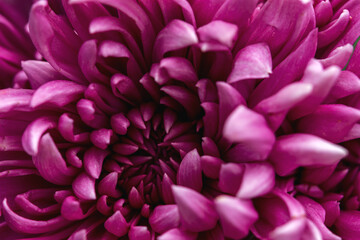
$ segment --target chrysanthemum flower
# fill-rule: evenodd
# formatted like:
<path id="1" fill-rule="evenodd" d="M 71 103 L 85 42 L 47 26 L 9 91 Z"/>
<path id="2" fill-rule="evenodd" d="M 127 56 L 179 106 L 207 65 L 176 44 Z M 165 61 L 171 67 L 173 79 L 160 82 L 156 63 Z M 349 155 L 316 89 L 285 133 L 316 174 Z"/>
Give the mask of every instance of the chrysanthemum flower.
<path id="1" fill-rule="evenodd" d="M 0 52 L 0 60 L 12 53 L 19 55 L 35 45 L 38 61 L 30 55 L 13 64 L 20 73 L 22 83 L 13 88 L 0 90 L 0 190 L 1 210 L 0 239 L 128 239 L 132 240 L 213 239 L 357 239 L 360 233 L 359 190 L 359 141 L 360 57 L 356 40 L 360 34 L 360 1 L 258 0 L 143 0 L 41 0 L 34 2 L 29 15 L 29 42 L 12 32 L 7 38 L 24 40 L 29 48 L 14 40 L 10 45 L 0 44 L 8 52 Z M 15 20 L 4 14 L 4 20 L 12 23 L 5 29 L 13 29 Z M 3 5 L 11 8 L 10 2 Z M 9 83 L 8 76 L 3 81 Z"/>

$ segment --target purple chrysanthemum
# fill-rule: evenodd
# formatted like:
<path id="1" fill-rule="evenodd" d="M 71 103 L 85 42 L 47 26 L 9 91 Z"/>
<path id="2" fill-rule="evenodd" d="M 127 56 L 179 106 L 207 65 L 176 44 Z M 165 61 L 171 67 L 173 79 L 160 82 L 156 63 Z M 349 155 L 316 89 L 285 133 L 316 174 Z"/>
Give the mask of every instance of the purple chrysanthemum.
<path id="1" fill-rule="evenodd" d="M 34 0 L 29 15 L 26 7 L 18 8 L 19 1 L 6 0 L 0 3 L 0 52 L 1 88 L 13 86 L 0 91 L 0 239 L 122 239 L 136 240 L 247 239 L 300 239 L 356 240 L 360 234 L 360 124 L 360 53 L 357 43 L 360 32 L 360 1 L 259 0 Z"/>

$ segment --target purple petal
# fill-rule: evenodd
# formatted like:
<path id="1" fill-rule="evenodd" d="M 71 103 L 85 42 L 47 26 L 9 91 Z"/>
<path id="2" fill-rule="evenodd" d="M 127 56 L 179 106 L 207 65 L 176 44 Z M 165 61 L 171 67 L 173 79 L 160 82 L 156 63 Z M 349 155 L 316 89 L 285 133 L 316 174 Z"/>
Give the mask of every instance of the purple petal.
<path id="1" fill-rule="evenodd" d="M 227 164 L 222 164 L 220 169 L 219 176 L 219 181 L 218 185 L 220 190 L 226 193 L 230 194 L 235 195 L 239 188 L 242 180 L 244 170 L 244 166 L 239 164 L 231 163 L 225 163 Z"/>
<path id="2" fill-rule="evenodd" d="M 81 98 L 81 97 L 86 89 L 86 87 L 78 84 L 74 82 L 62 80 L 55 80 L 46 83 L 42 85 L 37 89 L 32 97 L 31 102 L 31 107 L 36 107 L 40 105 L 45 104 L 53 105 L 61 107 Z"/>
<path id="3" fill-rule="evenodd" d="M 157 233 L 161 234 L 171 229 L 176 228 L 178 227 L 180 222 L 179 223 L 180 218 L 179 216 L 178 207 L 175 205 L 159 205 L 154 209 L 149 218 L 149 223 L 152 229 Z"/>
<path id="4" fill-rule="evenodd" d="M 353 46 L 350 44 L 346 44 L 346 45 L 339 47 L 332 51 L 327 58 L 319 60 L 325 69 L 326 68 L 330 66 L 335 65 L 336 65 L 340 67 L 340 68 L 344 68 L 350 59 L 354 49 L 353 50 Z"/>
<path id="5" fill-rule="evenodd" d="M 233 87 L 231 85 L 224 82 L 216 82 L 216 86 L 218 91 L 219 101 L 219 130 L 222 130 L 225 121 L 229 115 L 237 106 L 241 105 L 245 105 L 246 102 L 239 92 Z"/>
<path id="6" fill-rule="evenodd" d="M 334 104 L 330 105 L 321 105 L 312 113 L 300 119 L 297 125 L 297 130 L 300 132 L 309 133 L 315 135 L 332 142 L 337 143 L 342 141 L 343 139 L 349 132 L 356 122 L 357 123 L 360 119 L 360 111 L 354 108 L 339 104 Z M 341 120 L 339 123 L 339 118 Z"/>
<path id="7" fill-rule="evenodd" d="M 38 150 L 37 155 L 33 156 L 33 162 L 37 169 L 40 173 L 43 178 L 52 183 L 62 185 L 66 185 L 71 183 L 77 171 L 74 167 L 68 167 L 66 163 L 54 142 L 50 134 L 46 132 L 46 134 L 42 136 L 39 142 Z"/>
<path id="8" fill-rule="evenodd" d="M 177 184 L 190 188 L 194 189 L 196 191 L 201 192 L 202 186 L 202 177 L 201 166 L 200 157 L 196 149 L 194 149 L 185 155 L 185 156 L 181 162 L 178 170 L 177 177 Z"/>
<path id="9" fill-rule="evenodd" d="M 180 20 L 174 20 L 168 24 L 158 35 L 155 42 L 153 50 L 153 58 L 154 62 L 159 62 L 159 60 L 163 58 L 164 54 L 171 51 L 179 50 L 197 43 L 198 39 L 195 30 L 193 26 L 187 23 Z"/>
<path id="10" fill-rule="evenodd" d="M 216 223 L 218 219 L 218 216 L 215 210 L 214 203 L 199 193 L 191 189 L 179 186 L 172 186 L 172 188 L 176 204 L 177 204 L 180 216 L 180 220 L 183 227 L 188 230 L 194 232 L 199 232 L 209 230 L 215 227 Z"/>
<path id="11" fill-rule="evenodd" d="M 301 102 L 311 94 L 313 88 L 311 84 L 307 83 L 298 82 L 294 82 L 286 86 L 273 95 L 263 100 L 255 106 L 254 110 L 258 112 L 263 114 L 267 119 L 268 123 L 273 131 L 277 130 L 283 122 L 289 110 L 297 104 Z"/>
<path id="12" fill-rule="evenodd" d="M 251 201 L 249 200 L 242 200 L 234 197 L 222 195 L 215 199 L 216 209 L 219 215 L 221 224 L 225 237 L 236 239 L 244 238 L 248 235 L 250 227 L 253 225 L 258 218 L 258 215 Z"/>
<path id="13" fill-rule="evenodd" d="M 223 135 L 232 142 L 237 143 L 244 149 L 244 160 L 263 160 L 267 157 L 271 150 L 275 141 L 275 137 L 273 133 L 267 125 L 266 121 L 263 116 L 251 110 L 246 107 L 241 105 L 234 110 L 230 115 L 226 121 L 224 125 Z M 240 155 L 239 160 L 242 156 Z"/>
<path id="14" fill-rule="evenodd" d="M 26 129 L 23 134 L 22 139 L 22 145 L 24 149 L 28 154 L 33 156 L 37 155 L 41 138 L 45 132 L 49 130 L 57 127 L 57 120 L 56 118 L 48 117 L 43 117 L 37 119 L 30 124 Z"/>
<path id="15" fill-rule="evenodd" d="M 275 185 L 275 173 L 273 168 L 270 164 L 266 163 L 250 163 L 248 164 L 244 164 L 244 170 L 242 178 L 242 182 L 236 194 L 237 198 L 248 199 L 255 198 L 270 192 Z M 261 178 L 257 177 L 261 175 Z"/>
<path id="16" fill-rule="evenodd" d="M 0 113 L 4 113 L 9 112 L 13 110 L 29 110 L 30 101 L 33 94 L 34 90 L 24 89 L 2 89 L 0 92 L 1 101 L 0 102 Z"/>
<path id="17" fill-rule="evenodd" d="M 201 163 L 201 167 L 204 174 L 206 176 L 210 178 L 216 179 L 219 178 L 219 174 L 221 165 L 223 162 L 221 159 L 216 157 L 207 155 L 203 155 L 200 159 Z"/>
<path id="18" fill-rule="evenodd" d="M 102 169 L 102 164 L 104 160 L 109 153 L 108 151 L 100 149 L 93 147 L 86 151 L 84 155 L 84 167 L 87 174 L 93 178 L 98 179 L 101 173 Z"/>
<path id="19" fill-rule="evenodd" d="M 272 60 L 270 50 L 267 44 L 263 43 L 259 43 L 257 44 L 249 45 L 239 51 L 235 58 L 234 63 L 234 67 L 227 80 L 227 82 L 232 83 L 242 80 L 253 79 L 268 78 L 272 71 Z"/>
<path id="20" fill-rule="evenodd" d="M 15 213 L 9 206 L 5 198 L 2 203 L 2 213 L 8 225 L 13 229 L 19 232 L 27 233 L 32 234 L 46 233 L 51 231 L 55 231 L 64 227 L 65 226 L 70 224 L 71 222 L 68 221 L 61 216 L 56 217 L 49 220 L 34 220 L 23 217 Z"/>
<path id="21" fill-rule="evenodd" d="M 47 82 L 51 81 L 55 79 L 64 79 L 65 77 L 58 72 L 47 62 L 41 61 L 29 60 L 27 61 L 23 61 L 21 65 L 29 80 L 32 89 L 36 89 Z"/>
<path id="22" fill-rule="evenodd" d="M 274 165 L 277 174 L 284 176 L 289 174 L 298 167 L 303 166 L 315 166 L 313 167 L 326 166 L 336 164 L 348 153 L 346 149 L 315 136 L 307 134 L 302 134 L 295 134 L 279 137 L 276 142 L 273 150 L 269 158 Z"/>
<path id="23" fill-rule="evenodd" d="M 140 239 L 145 240 L 151 240 L 151 237 L 150 232 L 147 228 L 146 226 L 131 226 L 128 234 L 129 238 L 129 240 L 136 240 Z"/>
<path id="24" fill-rule="evenodd" d="M 207 42 L 217 42 L 222 44 L 226 46 L 230 49 L 232 49 L 237 39 L 238 35 L 238 28 L 236 25 L 228 23 L 223 21 L 217 20 L 215 20 L 206 25 L 199 28 L 198 28 L 197 32 L 199 36 L 200 41 Z"/>
<path id="25" fill-rule="evenodd" d="M 214 15 L 213 20 L 224 20 L 222 21 L 233 23 L 237 25 L 239 29 L 239 33 L 241 33 L 242 34 L 245 29 L 248 25 L 249 19 L 255 9 L 257 2 L 256 0 L 227 0 L 223 1 L 217 1 L 219 2 L 223 2 L 223 3 L 220 8 L 216 8 L 216 12 Z M 207 5 L 208 9 L 209 5 Z"/>
<path id="26" fill-rule="evenodd" d="M 96 200 L 96 194 L 95 183 L 95 179 L 89 176 L 86 173 L 82 172 L 84 173 L 80 173 L 73 182 L 72 185 L 73 190 L 76 196 L 81 199 L 86 200 Z"/>
<path id="27" fill-rule="evenodd" d="M 106 229 L 106 230 L 115 235 L 118 237 L 121 237 L 127 234 L 129 229 L 129 225 L 124 217 L 121 213 L 120 211 L 117 211 L 105 221 L 104 226 Z"/>

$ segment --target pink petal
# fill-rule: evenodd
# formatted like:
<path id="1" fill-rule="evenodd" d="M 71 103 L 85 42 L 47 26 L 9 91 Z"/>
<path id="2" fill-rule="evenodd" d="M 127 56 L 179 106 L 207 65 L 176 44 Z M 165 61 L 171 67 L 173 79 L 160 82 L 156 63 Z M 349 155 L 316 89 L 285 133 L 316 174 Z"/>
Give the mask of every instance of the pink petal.
<path id="1" fill-rule="evenodd" d="M 239 51 L 235 58 L 234 63 L 234 67 L 227 80 L 227 82 L 232 83 L 242 80 L 250 79 L 254 79 L 267 78 L 272 72 L 272 60 L 270 50 L 268 46 L 264 43 L 259 43 L 257 44 L 249 45 Z"/>
<path id="2" fill-rule="evenodd" d="M 275 173 L 273 168 L 270 164 L 266 163 L 250 163 L 248 164 L 244 164 L 244 170 L 240 187 L 237 192 L 236 195 L 238 198 L 247 199 L 255 198 L 270 192 L 275 185 Z M 261 176 L 261 178 L 258 177 Z"/>
<path id="3" fill-rule="evenodd" d="M 334 144 L 315 136 L 307 134 L 302 134 L 298 133 L 284 136 L 278 138 L 274 146 L 274 148 L 269 158 L 274 165 L 277 174 L 284 176 L 289 174 L 298 167 L 303 166 L 313 167 L 326 166 L 336 164 L 348 154 L 347 150 L 340 146 Z"/>
<path id="4" fill-rule="evenodd" d="M 343 139 L 349 132 L 356 122 L 357 123 L 360 119 L 360 111 L 354 108 L 339 104 L 334 104 L 330 105 L 321 105 L 312 113 L 300 119 L 297 125 L 297 130 L 300 132 L 309 133 L 315 135 L 332 142 L 337 143 L 342 141 Z M 341 121 L 338 120 L 341 119 Z"/>
<path id="5" fill-rule="evenodd" d="M 190 231 L 195 232 L 199 232 L 209 230 L 215 227 L 218 217 L 213 202 L 208 199 L 199 193 L 195 191 L 188 188 L 173 185 L 172 188 L 176 204 L 177 204 L 180 216 L 181 226 Z"/>
<path id="6" fill-rule="evenodd" d="M 230 163 L 225 163 L 227 164 L 222 164 L 220 169 L 219 176 L 219 181 L 218 185 L 220 190 L 226 193 L 230 194 L 235 195 L 239 188 L 241 184 L 242 179 L 244 170 L 244 166 L 240 164 Z"/>
<path id="7" fill-rule="evenodd" d="M 106 230 L 115 235 L 118 237 L 121 237 L 127 234 L 129 229 L 129 225 L 124 217 L 121 213 L 120 211 L 117 211 L 105 221 L 104 226 Z"/>
<path id="8" fill-rule="evenodd" d="M 51 106 L 53 105 L 61 107 L 81 98 L 81 97 L 86 89 L 86 87 L 78 84 L 74 82 L 62 80 L 55 80 L 46 83 L 40 86 L 35 92 L 31 100 L 31 107 L 37 107 L 43 104 L 48 104 Z"/>
<path id="9" fill-rule="evenodd" d="M 73 190 L 76 196 L 81 199 L 86 200 L 96 200 L 96 194 L 95 183 L 95 179 L 89 176 L 85 173 L 80 173 L 73 182 L 72 185 Z"/>
<path id="10" fill-rule="evenodd" d="M 185 155 L 185 156 L 181 162 L 178 170 L 177 177 L 177 184 L 190 188 L 194 189 L 196 191 L 201 192 L 202 186 L 203 185 L 202 181 L 202 177 L 201 166 L 200 157 L 196 149 L 194 149 Z"/>
<path id="11" fill-rule="evenodd" d="M 54 142 L 50 134 L 46 132 L 46 134 L 42 136 L 39 142 L 38 150 L 37 155 L 33 156 L 33 162 L 37 169 L 40 173 L 43 178 L 52 183 L 61 185 L 65 185 L 70 184 L 74 177 L 77 172 L 78 171 L 74 168 L 70 166 L 69 168 L 66 163 Z"/>
<path id="12" fill-rule="evenodd" d="M 224 125 L 223 135 L 230 141 L 235 143 L 239 143 L 239 145 L 244 151 L 244 160 L 263 160 L 267 157 L 271 150 L 275 141 L 275 137 L 273 133 L 267 125 L 266 121 L 263 116 L 253 111 L 242 105 L 240 105 L 232 112 L 226 121 Z M 241 154 L 238 158 L 241 159 Z"/>
<path id="13" fill-rule="evenodd" d="M 219 20 L 215 20 L 206 25 L 199 28 L 198 28 L 197 32 L 199 36 L 200 41 L 207 42 L 217 42 L 222 44 L 226 46 L 230 49 L 232 49 L 237 39 L 238 35 L 238 28 L 236 25 L 232 24 Z"/>
<path id="14" fill-rule="evenodd" d="M 180 219 L 177 205 L 159 205 L 154 209 L 149 218 L 149 223 L 152 229 L 157 233 L 161 234 L 171 229 L 179 227 Z"/>
<path id="15" fill-rule="evenodd" d="M 145 240 L 151 240 L 151 237 L 150 232 L 147 228 L 146 226 L 131 226 L 128 234 L 129 238 L 129 240 L 136 240 L 140 239 Z"/>
<path id="16" fill-rule="evenodd" d="M 219 215 L 222 228 L 224 232 L 224 236 L 229 238 L 238 239 L 246 237 L 248 235 L 250 228 L 255 222 L 258 219 L 258 215 L 255 209 L 250 200 L 242 200 L 234 197 L 222 195 L 215 199 L 216 209 Z"/>
<path id="17" fill-rule="evenodd" d="M 193 26 L 187 23 L 180 20 L 174 20 L 168 24 L 157 36 L 154 46 L 153 51 L 153 58 L 154 62 L 159 62 L 159 60 L 163 58 L 164 54 L 171 51 L 179 50 L 197 43 L 198 39 L 195 30 Z"/>
<path id="18" fill-rule="evenodd" d="M 37 119 L 30 124 L 26 129 L 23 134 L 22 139 L 22 144 L 24 149 L 28 154 L 33 156 L 37 154 L 39 150 L 39 146 L 41 138 L 45 132 L 49 130 L 57 127 L 57 120 L 56 118 L 48 117 L 43 117 Z"/>
<path id="19" fill-rule="evenodd" d="M 97 147 L 93 147 L 91 148 L 85 152 L 84 157 L 84 168 L 87 174 L 93 178 L 98 179 L 101 173 L 102 169 L 102 164 L 104 160 L 109 153 L 108 151 L 96 148 Z"/>
<path id="20" fill-rule="evenodd" d="M 9 206 L 5 198 L 2 203 L 2 213 L 7 223 L 10 227 L 16 231 L 26 233 L 32 234 L 47 233 L 51 231 L 55 231 L 64 227 L 72 223 L 68 221 L 61 216 L 56 217 L 49 220 L 34 220 L 23 217 L 15 213 Z"/>

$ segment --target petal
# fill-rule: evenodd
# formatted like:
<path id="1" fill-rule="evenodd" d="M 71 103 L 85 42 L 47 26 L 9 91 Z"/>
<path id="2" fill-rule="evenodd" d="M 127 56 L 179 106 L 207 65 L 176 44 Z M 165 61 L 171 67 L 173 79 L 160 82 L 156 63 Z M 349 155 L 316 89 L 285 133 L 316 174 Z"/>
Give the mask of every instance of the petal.
<path id="1" fill-rule="evenodd" d="M 249 200 L 242 200 L 234 197 L 222 195 L 215 199 L 215 203 L 216 209 L 219 215 L 222 228 L 224 232 L 224 236 L 229 238 L 238 239 L 246 237 L 248 235 L 250 228 L 255 222 L 258 218 L 258 215 L 251 201 Z"/>
<path id="2" fill-rule="evenodd" d="M 236 195 L 238 198 L 247 199 L 255 198 L 268 193 L 272 190 L 275 185 L 275 173 L 273 168 L 270 164 L 266 163 L 251 163 L 247 164 L 244 164 L 244 170 L 240 187 L 237 192 Z M 257 177 L 261 175 L 261 178 Z"/>
<path id="3" fill-rule="evenodd" d="M 218 185 L 220 190 L 226 193 L 230 194 L 235 195 L 239 188 L 242 180 L 244 170 L 244 166 L 239 164 L 231 163 L 225 163 L 227 164 L 222 164 L 220 169 L 219 176 L 219 181 Z"/>
<path id="4" fill-rule="evenodd" d="M 34 220 L 23 217 L 15 213 L 9 206 L 5 198 L 2 203 L 2 213 L 8 225 L 14 230 L 19 232 L 33 234 L 46 233 L 60 229 L 69 224 L 72 223 L 68 221 L 61 216 L 56 217 L 49 220 Z"/>
<path id="5" fill-rule="evenodd" d="M 45 83 L 51 81 L 55 79 L 64 79 L 65 77 L 58 72 L 47 62 L 41 61 L 29 60 L 27 61 L 23 61 L 21 65 L 29 80 L 32 89 L 36 89 Z"/>
<path id="6" fill-rule="evenodd" d="M 197 32 L 199 36 L 200 41 L 207 42 L 217 42 L 222 44 L 226 46 L 230 49 L 232 49 L 237 39 L 238 35 L 238 28 L 236 25 L 228 23 L 223 21 L 217 20 L 213 21 L 212 21 L 208 24 L 197 29 Z"/>
<path id="7" fill-rule="evenodd" d="M 273 133 L 267 125 L 266 121 L 263 116 L 251 110 L 246 107 L 241 105 L 234 110 L 230 115 L 226 121 L 224 125 L 223 135 L 230 141 L 235 143 L 239 143 L 239 146 L 244 149 L 244 160 L 263 160 L 267 157 L 271 150 L 275 141 L 275 137 Z M 243 158 L 240 154 L 239 159 Z"/>
<path id="8" fill-rule="evenodd" d="M 360 212 L 358 211 L 341 211 L 340 216 L 335 223 L 335 226 L 336 232 L 342 239 L 347 240 L 357 239 L 360 233 L 360 225 L 359 227 L 360 221 Z"/>
<path id="9" fill-rule="evenodd" d="M 218 90 L 219 102 L 219 130 L 222 130 L 225 121 L 229 115 L 237 106 L 241 105 L 245 105 L 246 102 L 239 92 L 233 87 L 231 85 L 224 82 L 216 82 L 217 92 Z"/>
<path id="10" fill-rule="evenodd" d="M 81 199 L 86 200 L 96 200 L 96 194 L 95 183 L 95 179 L 89 176 L 86 173 L 82 172 L 84 173 L 80 173 L 73 182 L 72 185 L 73 190 L 76 196 Z"/>
<path id="11" fill-rule="evenodd" d="M 145 240 L 149 240 L 151 239 L 151 235 L 149 230 L 148 230 L 146 226 L 131 226 L 128 234 L 129 238 L 129 240 L 136 240 L 140 239 Z"/>
<path id="12" fill-rule="evenodd" d="M 42 177 L 48 181 L 55 184 L 62 185 L 67 185 L 71 183 L 77 171 L 74 167 L 68 167 L 51 136 L 48 132 L 46 134 L 42 136 L 39 142 L 38 150 L 37 155 L 33 156 L 33 162 Z"/>
<path id="13" fill-rule="evenodd" d="M 159 62 L 163 57 L 165 53 L 172 51 L 179 50 L 197 43 L 198 39 L 195 30 L 193 26 L 187 23 L 180 20 L 174 20 L 168 24 L 158 35 L 155 41 L 153 52 L 153 58 L 154 62 Z"/>
<path id="14" fill-rule="evenodd" d="M 204 173 L 204 175 L 210 178 L 216 179 L 219 178 L 219 174 L 221 165 L 223 162 L 221 159 L 216 157 L 207 155 L 204 155 L 200 157 L 201 162 L 201 166 L 202 170 Z"/>
<path id="15" fill-rule="evenodd" d="M 171 229 L 179 227 L 180 219 L 177 205 L 159 205 L 154 209 L 149 218 L 149 223 L 152 229 L 157 233 L 161 234 Z"/>
<path id="16" fill-rule="evenodd" d="M 57 120 L 56 118 L 48 117 L 43 117 L 37 119 L 30 124 L 26 129 L 23 134 L 22 139 L 22 144 L 24 149 L 28 154 L 33 156 L 37 155 L 41 138 L 45 132 L 49 130 L 57 127 Z"/>
<path id="17" fill-rule="evenodd" d="M 267 78 L 272 72 L 272 60 L 270 50 L 267 44 L 263 43 L 259 43 L 257 44 L 249 45 L 239 51 L 235 58 L 234 62 L 234 66 L 230 74 L 227 79 L 227 83 L 233 83 L 241 80 Z"/>
<path id="18" fill-rule="evenodd" d="M 194 149 L 185 155 L 185 156 L 181 162 L 178 170 L 177 177 L 177 184 L 190 188 L 194 189 L 196 191 L 201 192 L 202 186 L 202 177 L 201 166 L 200 157 L 196 149 Z"/>
<path id="19" fill-rule="evenodd" d="M 274 148 L 269 158 L 274 165 L 277 174 L 284 176 L 289 174 L 298 167 L 302 166 L 315 167 L 326 166 L 336 164 L 349 153 L 346 149 L 315 136 L 307 134 L 302 134 L 298 133 L 284 136 L 278 138 L 274 146 Z"/>
<path id="20" fill-rule="evenodd" d="M 104 226 L 106 229 L 106 230 L 115 235 L 118 237 L 121 237 L 127 234 L 129 229 L 129 225 L 124 217 L 121 213 L 120 211 L 117 211 L 105 221 Z"/>
<path id="21" fill-rule="evenodd" d="M 173 185 L 172 188 L 176 204 L 177 204 L 180 216 L 180 220 L 183 227 L 188 230 L 194 232 L 199 232 L 209 230 L 215 227 L 218 217 L 213 202 L 208 199 L 199 193 L 195 191 L 188 188 Z"/>
<path id="22" fill-rule="evenodd" d="M 104 160 L 109 153 L 108 151 L 96 148 L 97 147 L 93 147 L 91 148 L 85 152 L 84 157 L 84 168 L 87 174 L 93 178 L 98 179 L 101 173 L 102 169 L 102 164 Z"/>
<path id="23" fill-rule="evenodd" d="M 216 8 L 216 12 L 214 15 L 213 20 L 224 20 L 222 21 L 233 23 L 237 25 L 239 29 L 239 33 L 243 33 L 243 32 L 248 25 L 249 19 L 255 9 L 257 2 L 256 0 L 227 0 L 223 1 L 218 1 L 223 3 L 220 8 Z M 209 5 L 206 6 L 209 7 Z"/>
<path id="24" fill-rule="evenodd" d="M 312 113 L 300 119 L 297 125 L 296 129 L 300 132 L 309 133 L 315 135 L 332 142 L 337 143 L 341 142 L 346 135 L 347 135 L 354 125 L 356 123 L 360 120 L 360 111 L 354 108 L 339 104 L 334 104 L 330 105 L 321 105 Z"/>
<path id="25" fill-rule="evenodd" d="M 81 97 L 86 89 L 86 87 L 71 81 L 61 80 L 55 80 L 46 83 L 40 86 L 35 92 L 31 100 L 31 107 L 37 107 L 43 104 L 55 105 L 61 107 L 81 98 Z"/>
<path id="26" fill-rule="evenodd" d="M 0 99 L 1 97 L 0 106 L 0 113 L 4 113 L 9 112 L 13 110 L 29 110 L 30 101 L 34 91 L 33 90 L 25 89 L 12 89 L 8 88 L 10 89 L 4 89 L 0 90 Z"/>

